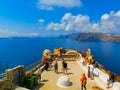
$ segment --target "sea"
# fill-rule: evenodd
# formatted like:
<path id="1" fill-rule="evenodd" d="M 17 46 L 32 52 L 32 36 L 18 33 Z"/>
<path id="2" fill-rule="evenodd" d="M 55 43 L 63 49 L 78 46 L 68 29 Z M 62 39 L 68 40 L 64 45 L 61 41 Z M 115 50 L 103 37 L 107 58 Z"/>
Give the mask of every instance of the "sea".
<path id="1" fill-rule="evenodd" d="M 53 53 L 54 48 L 58 48 L 61 47 L 69 49 L 80 50 L 78 51 L 86 52 L 89 47 L 91 50 L 91 52 L 97 62 L 104 65 L 105 68 L 119 75 L 120 75 L 120 58 L 119 60 L 120 54 L 120 42 L 115 42 L 97 41 L 79 41 L 72 39 L 68 39 L 56 37 L 10 37 L 8 38 L 0 38 L 0 72 L 3 72 L 1 71 L 8 68 L 12 68 L 18 65 L 22 65 L 27 66 L 39 60 L 41 60 L 42 54 L 45 49 L 48 49 Z"/>

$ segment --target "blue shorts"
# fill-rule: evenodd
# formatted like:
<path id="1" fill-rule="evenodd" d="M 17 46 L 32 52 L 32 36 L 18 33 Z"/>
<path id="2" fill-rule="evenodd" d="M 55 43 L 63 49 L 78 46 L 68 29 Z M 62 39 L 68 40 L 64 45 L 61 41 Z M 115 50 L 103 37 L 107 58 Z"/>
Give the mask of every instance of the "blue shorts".
<path id="1" fill-rule="evenodd" d="M 110 83 L 113 83 L 113 80 L 106 80 Z"/>

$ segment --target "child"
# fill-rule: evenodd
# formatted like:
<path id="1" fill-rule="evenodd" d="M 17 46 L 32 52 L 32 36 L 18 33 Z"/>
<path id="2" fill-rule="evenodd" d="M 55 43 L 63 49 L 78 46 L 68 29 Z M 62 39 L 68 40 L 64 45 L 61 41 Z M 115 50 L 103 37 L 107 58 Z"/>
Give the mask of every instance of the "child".
<path id="1" fill-rule="evenodd" d="M 85 75 L 85 73 L 83 73 L 81 79 L 80 77 L 81 85 L 81 90 L 83 90 L 83 86 L 85 90 L 86 90 L 86 87 L 87 79 Z"/>

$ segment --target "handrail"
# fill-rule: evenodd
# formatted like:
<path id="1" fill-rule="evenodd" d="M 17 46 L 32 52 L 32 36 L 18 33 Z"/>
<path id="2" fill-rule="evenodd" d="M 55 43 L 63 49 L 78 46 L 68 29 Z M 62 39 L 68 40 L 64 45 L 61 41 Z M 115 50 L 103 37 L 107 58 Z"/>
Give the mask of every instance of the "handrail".
<path id="1" fill-rule="evenodd" d="M 34 72 L 39 68 L 44 65 L 42 63 L 40 64 L 28 71 L 27 70 L 25 74 L 27 75 L 25 76 L 28 76 Z"/>
<path id="2" fill-rule="evenodd" d="M 41 63 L 41 60 L 39 60 L 25 67 L 26 71 L 29 71 L 30 70 Z"/>

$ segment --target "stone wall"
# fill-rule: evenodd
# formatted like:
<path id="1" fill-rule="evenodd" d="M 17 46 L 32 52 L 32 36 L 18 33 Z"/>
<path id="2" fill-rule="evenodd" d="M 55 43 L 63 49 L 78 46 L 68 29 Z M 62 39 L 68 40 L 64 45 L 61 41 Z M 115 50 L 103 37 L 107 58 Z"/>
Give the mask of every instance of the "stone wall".
<path id="1" fill-rule="evenodd" d="M 5 77 L 2 79 L 0 79 L 0 90 L 12 90 L 18 85 L 19 86 L 23 86 L 24 84 L 25 77 L 25 73 L 24 66 L 18 66 L 12 69 L 7 69 L 5 72 Z"/>
<path id="2" fill-rule="evenodd" d="M 11 90 L 15 88 L 15 86 L 11 81 L 6 79 L 6 78 L 2 79 L 0 81 L 0 90 Z"/>

